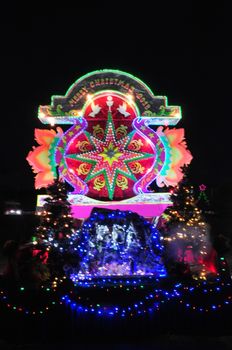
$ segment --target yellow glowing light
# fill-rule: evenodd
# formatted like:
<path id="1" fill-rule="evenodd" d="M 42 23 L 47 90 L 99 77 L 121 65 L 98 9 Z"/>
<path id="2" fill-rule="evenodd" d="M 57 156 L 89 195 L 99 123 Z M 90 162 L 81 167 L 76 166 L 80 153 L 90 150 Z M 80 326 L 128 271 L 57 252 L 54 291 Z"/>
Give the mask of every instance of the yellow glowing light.
<path id="1" fill-rule="evenodd" d="M 102 153 L 98 154 L 103 157 L 103 162 L 108 162 L 108 163 L 111 167 L 114 161 L 116 162 L 120 161 L 117 159 L 124 154 L 118 151 L 118 147 L 115 147 L 111 141 L 108 147 L 104 147 L 104 151 Z"/>
<path id="2" fill-rule="evenodd" d="M 90 101 L 92 101 L 93 96 L 90 94 L 87 95 L 87 100 Z"/>
<path id="3" fill-rule="evenodd" d="M 133 103 L 134 99 L 134 96 L 130 94 L 127 94 L 127 99 L 129 104 Z"/>
<path id="4" fill-rule="evenodd" d="M 55 118 L 53 117 L 49 117 L 48 120 L 51 126 L 54 126 L 55 124 Z"/>
<path id="5" fill-rule="evenodd" d="M 45 118 L 46 117 L 45 113 L 41 112 L 39 112 L 39 117 L 41 118 Z"/>

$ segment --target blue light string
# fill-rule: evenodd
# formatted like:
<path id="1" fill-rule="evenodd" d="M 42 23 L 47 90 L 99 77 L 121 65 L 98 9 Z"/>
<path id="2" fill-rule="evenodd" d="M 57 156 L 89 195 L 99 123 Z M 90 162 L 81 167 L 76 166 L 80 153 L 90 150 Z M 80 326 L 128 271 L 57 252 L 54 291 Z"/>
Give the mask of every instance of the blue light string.
<path id="1" fill-rule="evenodd" d="M 84 305 L 78 302 L 73 301 L 67 294 L 61 297 L 61 302 L 70 307 L 78 313 L 89 313 L 101 316 L 106 316 L 115 317 L 119 316 L 123 317 L 130 316 L 143 315 L 149 313 L 154 313 L 155 311 L 159 311 L 162 306 L 169 301 L 174 300 L 185 307 L 187 310 L 203 312 L 208 312 L 218 310 L 224 307 L 232 304 L 232 295 L 225 296 L 221 303 L 215 302 L 208 305 L 199 306 L 186 301 L 186 294 L 191 295 L 200 288 L 202 289 L 203 293 L 215 292 L 216 295 L 228 288 L 232 293 L 231 287 L 231 283 L 225 283 L 217 279 L 220 284 L 213 287 L 205 282 L 198 283 L 197 285 L 188 287 L 181 283 L 177 283 L 171 291 L 160 289 L 155 289 L 151 292 L 145 295 L 143 299 L 132 304 L 131 305 L 123 306 L 118 305 L 102 306 L 98 304 L 94 304 Z"/>
<path id="2" fill-rule="evenodd" d="M 146 286 L 144 289 L 144 298 L 136 301 L 129 305 L 102 305 L 95 303 L 88 303 L 88 305 L 81 304 L 79 301 L 75 301 L 70 295 L 66 294 L 60 297 L 60 303 L 58 303 L 52 299 L 47 302 L 47 306 L 42 310 L 38 308 L 38 305 L 31 310 L 24 306 L 17 306 L 14 302 L 10 301 L 5 291 L 0 291 L 0 300 L 7 305 L 9 309 L 23 313 L 27 315 L 44 315 L 44 312 L 49 310 L 52 306 L 62 304 L 69 306 L 74 311 L 78 313 L 92 314 L 105 317 L 129 317 L 147 314 L 152 314 L 158 311 L 166 304 L 171 301 L 175 301 L 181 306 L 190 311 L 207 312 L 214 312 L 232 305 L 232 286 L 231 282 L 224 282 L 217 278 L 213 285 L 206 281 L 200 282 L 193 286 L 187 286 L 182 283 L 177 283 L 173 286 L 172 290 L 168 290 L 156 287 L 151 291 L 146 291 Z M 211 302 L 206 305 L 201 305 L 188 301 L 189 297 L 193 299 L 193 294 L 199 290 L 202 294 L 201 297 L 208 294 L 216 296 L 216 298 L 223 296 L 223 300 Z M 70 291 L 70 294 L 78 293 L 78 285 Z M 21 287 L 21 292 L 24 292 L 25 288 Z M 87 294 L 86 296 L 85 302 L 89 300 Z M 141 287 L 138 283 L 136 286 L 137 289 Z M 50 291 L 50 288 L 46 288 L 46 292 Z M 105 278 L 103 283 L 108 282 Z M 124 288 L 129 286 L 125 283 Z M 107 288 L 103 284 L 102 288 Z M 116 286 L 120 289 L 120 284 Z M 130 284 L 133 288 L 133 283 Z M 81 289 L 83 286 L 79 286 Z"/>

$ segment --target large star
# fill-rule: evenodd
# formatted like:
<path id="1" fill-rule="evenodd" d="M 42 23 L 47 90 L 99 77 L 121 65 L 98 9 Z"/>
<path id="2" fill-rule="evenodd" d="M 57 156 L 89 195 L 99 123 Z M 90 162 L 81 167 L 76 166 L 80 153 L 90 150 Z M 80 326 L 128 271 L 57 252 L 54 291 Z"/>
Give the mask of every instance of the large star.
<path id="1" fill-rule="evenodd" d="M 130 142 L 135 132 L 132 132 L 126 136 L 118 140 L 116 138 L 114 125 L 111 114 L 109 111 L 108 118 L 103 141 L 87 133 L 86 134 L 94 149 L 94 150 L 78 154 L 74 154 L 66 155 L 67 158 L 73 158 L 79 161 L 90 163 L 92 167 L 85 180 L 87 182 L 100 175 L 104 176 L 108 190 L 109 198 L 112 199 L 114 195 L 115 186 L 117 175 L 121 174 L 134 181 L 138 181 L 127 164 L 130 162 L 144 159 L 154 157 L 154 154 L 135 152 L 127 149 L 127 146 Z"/>

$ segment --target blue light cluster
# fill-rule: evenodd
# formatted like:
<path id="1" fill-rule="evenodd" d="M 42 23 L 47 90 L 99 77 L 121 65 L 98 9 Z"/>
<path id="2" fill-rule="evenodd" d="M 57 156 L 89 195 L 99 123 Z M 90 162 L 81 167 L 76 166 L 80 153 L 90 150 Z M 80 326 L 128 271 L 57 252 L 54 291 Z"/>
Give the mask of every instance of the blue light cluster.
<path id="1" fill-rule="evenodd" d="M 166 290 L 158 289 L 154 289 L 152 293 L 146 294 L 143 299 L 133 303 L 133 304 L 123 306 L 119 305 L 102 305 L 95 303 L 87 305 L 84 305 L 77 301 L 74 301 L 69 295 L 65 295 L 61 297 L 61 302 L 69 306 L 73 310 L 79 313 L 90 313 L 101 316 L 108 316 L 112 317 L 116 316 L 123 317 L 130 316 L 143 315 L 147 313 L 151 313 L 159 310 L 162 305 L 166 302 L 179 296 L 178 291 L 174 289 L 172 292 Z"/>
<path id="2" fill-rule="evenodd" d="M 133 286 L 133 287 L 137 286 L 141 288 L 144 288 L 144 286 L 153 284 L 157 284 L 161 281 L 153 276 L 132 277 L 124 278 L 112 276 L 107 276 L 103 278 L 88 276 L 90 277 L 86 276 L 82 279 L 78 276 L 71 276 L 72 281 L 74 282 L 74 286 L 77 287 L 82 287 L 86 288 L 93 287 L 97 287 L 104 288 L 108 286 L 120 287 L 125 286 L 123 287 Z"/>
<path id="3" fill-rule="evenodd" d="M 99 276 L 99 270 L 97 273 L 89 270 L 90 263 L 94 262 L 95 257 L 93 252 L 97 250 L 96 243 L 96 225 L 105 226 L 105 228 L 112 227 L 115 223 L 119 222 L 122 230 L 130 230 L 128 223 L 133 222 L 134 217 L 138 220 L 141 226 L 141 232 L 138 233 L 145 236 L 143 238 L 144 242 L 136 242 L 138 250 L 140 253 L 143 249 L 144 257 L 144 265 L 139 258 L 139 252 L 137 255 L 128 250 L 126 250 L 124 246 L 116 243 L 114 247 L 114 252 L 118 251 L 121 261 L 117 260 L 116 264 L 121 267 L 125 264 L 125 270 L 114 273 L 113 274 L 105 268 L 105 265 L 101 267 L 106 270 L 101 274 L 110 276 L 115 275 L 154 275 L 158 277 L 166 277 L 166 272 L 162 260 L 162 256 L 164 248 L 160 242 L 158 230 L 155 227 L 142 217 L 134 213 L 116 210 L 108 213 L 93 212 L 89 219 L 83 224 L 80 234 L 80 239 L 78 243 L 78 253 L 81 259 L 82 275 L 91 276 Z M 133 260 L 133 264 L 135 267 L 132 272 L 126 262 Z M 78 279 L 78 275 L 72 274 L 72 280 L 75 281 Z M 146 237 L 144 232 L 149 232 Z M 151 266 L 145 266 L 147 262 Z M 148 250 L 149 252 L 149 259 L 148 256 Z M 112 250 L 112 247 L 108 247 Z"/>
<path id="4" fill-rule="evenodd" d="M 164 252 L 164 248 L 160 241 L 159 233 L 155 226 L 137 214 L 129 211 L 122 211 L 117 210 L 101 213 L 94 211 L 86 222 L 85 221 L 81 228 L 63 241 L 51 240 L 48 244 L 61 254 L 67 253 L 76 258 L 77 264 L 70 264 L 66 263 L 63 267 L 65 274 L 74 282 L 90 277 L 107 276 L 144 276 L 167 277 L 166 270 L 163 263 L 162 257 Z M 130 235 L 134 236 L 134 242 L 129 246 L 127 239 L 125 248 L 125 239 L 123 244 L 117 243 L 113 248 L 108 246 L 106 250 L 105 237 L 101 237 L 101 241 L 97 241 L 96 227 L 101 226 L 106 232 L 109 226 L 111 230 L 110 234 L 112 238 L 112 227 L 117 223 L 120 230 L 124 231 L 124 239 Z M 105 244 L 103 249 L 107 252 L 109 256 L 114 254 L 113 260 L 113 264 L 104 263 L 98 259 L 100 254 L 94 255 L 99 248 L 99 242 Z M 95 270 L 91 268 L 94 264 L 100 267 Z M 135 230 L 132 225 L 138 226 Z M 112 265 L 114 269 L 112 272 Z"/>
<path id="5" fill-rule="evenodd" d="M 173 301 L 191 311 L 208 312 L 219 310 L 226 306 L 232 305 L 232 294 L 231 283 L 225 283 L 217 279 L 212 286 L 204 282 L 198 282 L 197 284 L 190 286 L 180 283 L 175 284 L 170 290 L 163 288 L 152 288 L 152 290 L 148 292 L 146 286 L 144 289 L 144 295 L 142 299 L 132 303 L 129 305 L 102 305 L 95 302 L 91 302 L 89 297 L 86 296 L 84 302 L 80 303 L 79 297 L 75 298 L 75 291 L 72 292 L 61 297 L 61 303 L 63 303 L 78 313 L 90 313 L 98 316 L 119 317 L 129 317 L 153 313 L 160 310 L 166 303 Z M 210 302 L 208 301 L 203 305 L 202 298 L 204 293 L 212 293 L 215 300 Z M 107 288 L 105 279 L 102 287 L 96 284 L 91 286 L 96 288 Z M 86 288 L 85 281 L 81 286 L 79 283 L 79 287 Z M 127 290 L 126 279 L 123 287 Z M 198 297 L 193 295 L 194 291 L 198 293 Z M 138 283 L 137 288 L 142 287 Z M 132 280 L 131 286 L 133 286 L 133 282 Z"/>

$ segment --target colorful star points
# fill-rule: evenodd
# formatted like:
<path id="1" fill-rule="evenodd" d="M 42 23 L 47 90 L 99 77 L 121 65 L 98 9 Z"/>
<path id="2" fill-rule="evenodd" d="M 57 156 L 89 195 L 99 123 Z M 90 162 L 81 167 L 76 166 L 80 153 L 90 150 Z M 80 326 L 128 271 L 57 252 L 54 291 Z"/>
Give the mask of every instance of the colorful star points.
<path id="1" fill-rule="evenodd" d="M 118 147 L 114 147 L 113 143 L 111 141 L 107 149 L 107 147 L 102 147 L 104 148 L 104 152 L 100 153 L 99 155 L 103 157 L 103 162 L 108 162 L 111 168 L 113 162 L 119 162 L 119 157 L 123 156 L 123 153 L 119 152 L 118 151 Z"/>
<path id="2" fill-rule="evenodd" d="M 106 186 L 108 190 L 109 198 L 113 199 L 116 185 L 117 186 L 125 190 L 128 186 L 120 186 L 117 184 L 121 183 L 117 177 L 122 175 L 134 181 L 136 181 L 132 164 L 135 161 L 150 158 L 154 158 L 154 154 L 146 153 L 142 153 L 127 149 L 127 147 L 130 143 L 133 136 L 134 136 L 134 131 L 125 136 L 117 140 L 114 124 L 112 118 L 111 112 L 109 110 L 108 118 L 103 141 L 94 136 L 88 134 L 89 141 L 94 149 L 83 153 L 66 155 L 67 158 L 71 158 L 81 162 L 91 164 L 91 168 L 85 179 L 87 183 L 100 175 L 104 177 Z"/>

